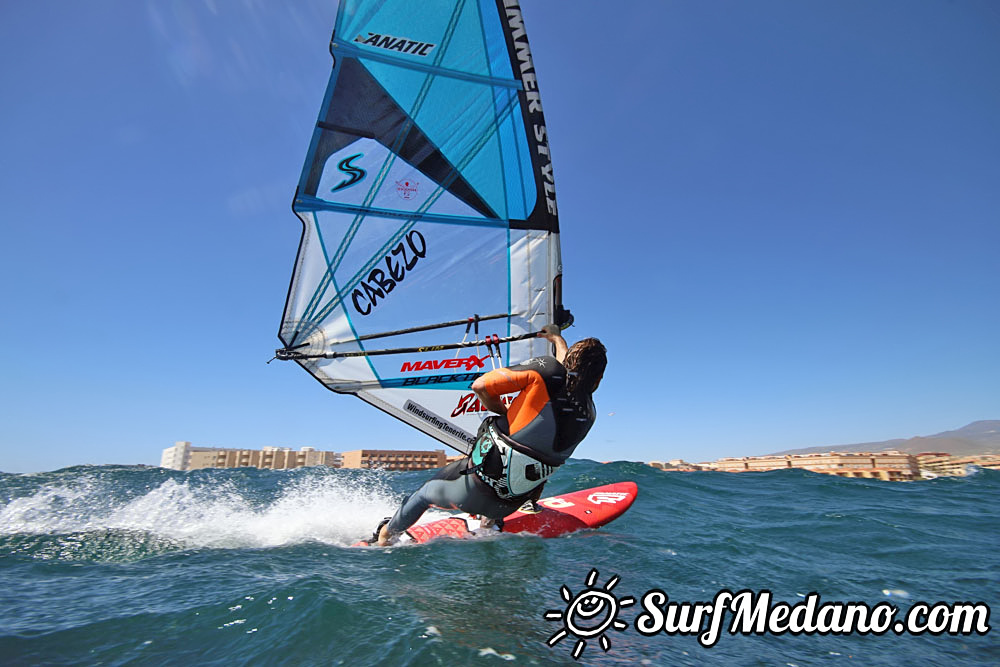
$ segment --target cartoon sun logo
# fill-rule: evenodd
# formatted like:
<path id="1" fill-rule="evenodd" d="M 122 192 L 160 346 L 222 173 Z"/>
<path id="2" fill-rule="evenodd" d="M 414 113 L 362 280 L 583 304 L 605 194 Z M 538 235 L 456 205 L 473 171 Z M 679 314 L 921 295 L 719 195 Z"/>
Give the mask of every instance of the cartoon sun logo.
<path id="1" fill-rule="evenodd" d="M 549 610 L 545 612 L 544 619 L 552 621 L 557 620 L 563 622 L 563 627 L 551 636 L 546 643 L 551 647 L 570 634 L 578 638 L 571 655 L 577 661 L 587 646 L 587 639 L 598 637 L 599 644 L 606 653 L 610 648 L 610 642 L 604 632 L 610 628 L 620 632 L 625 630 L 629 625 L 617 618 L 619 608 L 629 606 L 635 603 L 635 599 L 631 596 L 620 599 L 610 592 L 621 578 L 615 575 L 601 588 L 595 586 L 600 572 L 592 568 L 585 581 L 587 587 L 575 596 L 564 584 L 560 589 L 561 596 L 567 604 L 565 611 Z"/>

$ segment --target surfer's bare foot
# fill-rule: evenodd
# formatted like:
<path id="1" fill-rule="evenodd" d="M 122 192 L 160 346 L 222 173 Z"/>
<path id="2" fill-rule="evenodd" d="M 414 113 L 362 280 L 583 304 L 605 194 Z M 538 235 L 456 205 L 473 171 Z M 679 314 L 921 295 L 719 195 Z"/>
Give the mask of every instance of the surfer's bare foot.
<path id="1" fill-rule="evenodd" d="M 388 546 L 390 543 L 390 535 L 388 531 L 388 522 L 382 526 L 379 532 L 377 543 L 378 546 Z"/>

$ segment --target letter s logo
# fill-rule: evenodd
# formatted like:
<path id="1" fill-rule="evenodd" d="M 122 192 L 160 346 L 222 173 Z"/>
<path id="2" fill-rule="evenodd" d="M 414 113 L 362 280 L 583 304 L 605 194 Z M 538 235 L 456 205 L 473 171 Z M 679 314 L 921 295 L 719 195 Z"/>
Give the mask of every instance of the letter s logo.
<path id="1" fill-rule="evenodd" d="M 337 166 L 340 171 L 348 175 L 348 178 L 344 180 L 336 186 L 331 189 L 332 192 L 336 192 L 346 188 L 355 184 L 364 178 L 368 172 L 363 169 L 350 163 L 352 161 L 363 156 L 363 154 L 355 154 L 340 161 Z"/>

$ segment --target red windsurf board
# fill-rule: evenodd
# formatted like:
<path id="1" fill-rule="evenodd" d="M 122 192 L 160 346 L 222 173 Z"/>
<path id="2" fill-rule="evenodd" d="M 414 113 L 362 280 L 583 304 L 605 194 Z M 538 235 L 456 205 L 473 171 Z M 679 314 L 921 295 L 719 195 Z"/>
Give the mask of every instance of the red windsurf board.
<path id="1" fill-rule="evenodd" d="M 518 510 L 504 519 L 502 533 L 529 533 L 548 538 L 584 529 L 600 527 L 619 517 L 631 506 L 637 495 L 637 485 L 633 482 L 620 482 L 541 499 L 538 503 L 540 512 L 525 512 Z M 413 526 L 400 536 L 396 544 L 410 542 L 423 543 L 437 538 L 446 537 L 462 539 L 476 537 L 476 532 L 480 527 L 480 519 L 465 513 L 461 513 L 439 520 Z M 367 540 L 358 542 L 351 546 L 370 546 Z"/>

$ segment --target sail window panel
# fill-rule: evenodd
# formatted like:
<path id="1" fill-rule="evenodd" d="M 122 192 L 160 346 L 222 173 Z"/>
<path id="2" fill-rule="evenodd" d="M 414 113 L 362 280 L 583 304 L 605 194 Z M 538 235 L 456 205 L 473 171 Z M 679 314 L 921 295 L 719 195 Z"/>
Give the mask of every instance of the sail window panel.
<path id="1" fill-rule="evenodd" d="M 346 391 L 356 391 L 356 385 L 360 382 L 376 382 L 377 378 L 366 357 L 350 357 L 330 360 L 326 359 L 309 360 L 306 364 L 308 370 L 334 391 L 339 388 Z"/>
<path id="2" fill-rule="evenodd" d="M 366 52 L 382 56 L 389 55 L 400 60 L 424 64 L 435 64 L 450 33 L 453 40 L 456 24 L 462 20 L 462 11 L 468 12 L 465 6 L 474 7 L 474 3 L 452 0 L 423 0 L 416 2 L 409 0 L 388 0 L 378 3 L 348 0 L 341 4 L 338 19 L 337 37 Z"/>
<path id="3" fill-rule="evenodd" d="M 377 302 L 366 315 L 361 315 L 351 302 L 347 307 L 358 334 L 396 330 L 408 326 L 457 320 L 477 314 L 507 313 L 508 304 L 508 278 L 506 233 L 504 229 L 421 223 L 412 228 L 426 243 L 426 253 L 393 289 Z M 371 362 L 379 377 L 399 377 L 403 361 L 412 364 L 461 356 L 467 357 L 471 351 L 446 351 L 370 357 Z M 447 329 L 418 332 L 392 337 L 392 347 L 419 347 L 460 341 L 464 332 L 462 326 Z M 507 335 L 506 320 L 497 320 L 480 324 L 480 335 L 490 332 L 502 336 Z M 359 296 L 361 310 L 369 310 L 370 300 Z M 374 340 L 367 344 L 369 348 L 386 345 L 384 341 Z"/>
<path id="4" fill-rule="evenodd" d="M 336 289 L 329 279 L 327 260 L 317 230 L 316 215 L 312 213 L 300 214 L 306 226 L 300 245 L 294 276 L 279 335 L 285 345 L 305 354 L 322 354 L 328 351 L 326 342 L 337 335 L 337 328 L 330 329 L 330 317 L 320 317 L 317 312 L 323 302 L 335 297 Z M 325 328 L 323 319 L 327 320 Z M 349 330 L 349 326 L 342 329 Z"/>
<path id="5" fill-rule="evenodd" d="M 418 124 L 439 148 L 449 162 L 489 205 L 498 217 L 507 218 L 508 214 L 503 177 L 503 166 L 492 87 L 460 80 L 438 78 L 431 84 L 428 98 L 429 104 L 422 108 L 417 116 Z M 517 111 L 516 105 L 507 107 L 501 121 Z"/>
<path id="6" fill-rule="evenodd" d="M 497 5 L 495 0 L 479 0 L 479 11 L 482 23 L 483 36 L 491 77 L 502 80 L 514 80 L 515 76 L 511 66 L 511 62 L 503 26 L 506 17 L 497 12 Z"/>
<path id="7" fill-rule="evenodd" d="M 289 292 L 289 298 L 284 316 L 285 322 L 302 320 L 309 302 L 312 298 L 316 288 L 326 274 L 327 264 L 322 247 L 315 232 L 315 213 L 300 213 L 299 215 L 305 224 L 295 268 L 293 284 Z M 284 328 L 282 336 L 287 336 Z"/>
<path id="8" fill-rule="evenodd" d="M 482 83 L 431 75 L 420 71 L 404 70 L 382 62 L 368 62 L 365 66 L 393 100 L 414 122 L 417 129 L 429 140 L 429 145 L 441 153 L 451 169 L 466 181 L 499 217 L 507 217 L 507 210 L 498 122 L 511 122 L 510 117 L 520 113 L 516 104 L 510 104 L 510 93 L 505 94 L 506 108 L 497 109 L 493 87 Z M 445 178 L 456 179 L 455 173 L 450 173 Z M 398 134 L 393 140 L 402 138 Z"/>
<path id="9" fill-rule="evenodd" d="M 390 56 L 401 61 L 431 66 L 483 77 L 513 78 L 501 21 L 495 2 L 490 0 L 397 0 L 392 2 L 366 3 L 349 1 L 342 4 L 336 35 L 339 39 L 360 49 L 363 53 L 381 57 Z"/>
<path id="10" fill-rule="evenodd" d="M 512 231 L 510 252 L 511 260 L 511 312 L 515 314 L 511 322 L 512 335 L 539 330 L 545 325 L 554 321 L 553 313 L 550 312 L 551 295 L 550 288 L 553 275 L 550 269 L 550 242 L 553 235 L 537 231 Z M 545 346 L 535 346 L 530 343 L 520 343 L 515 345 L 529 346 L 528 353 L 538 349 L 548 350 Z M 521 347 L 517 356 L 522 359 L 519 354 L 526 351 Z"/>
<path id="11" fill-rule="evenodd" d="M 479 8 L 474 0 L 463 0 L 456 2 L 452 0 L 455 7 L 455 18 L 452 32 L 442 32 L 440 46 L 443 50 L 436 61 L 439 66 L 447 70 L 453 70 L 485 77 L 491 76 L 489 56 L 486 48 Z"/>
<path id="12" fill-rule="evenodd" d="M 497 136 L 500 146 L 503 173 L 504 193 L 508 219 L 521 220 L 526 219 L 535 207 L 537 196 L 530 151 L 520 107 L 504 117 L 503 112 L 509 108 L 513 97 L 517 96 L 516 92 L 508 89 L 496 88 L 494 92 L 494 108 L 498 119 Z"/>

